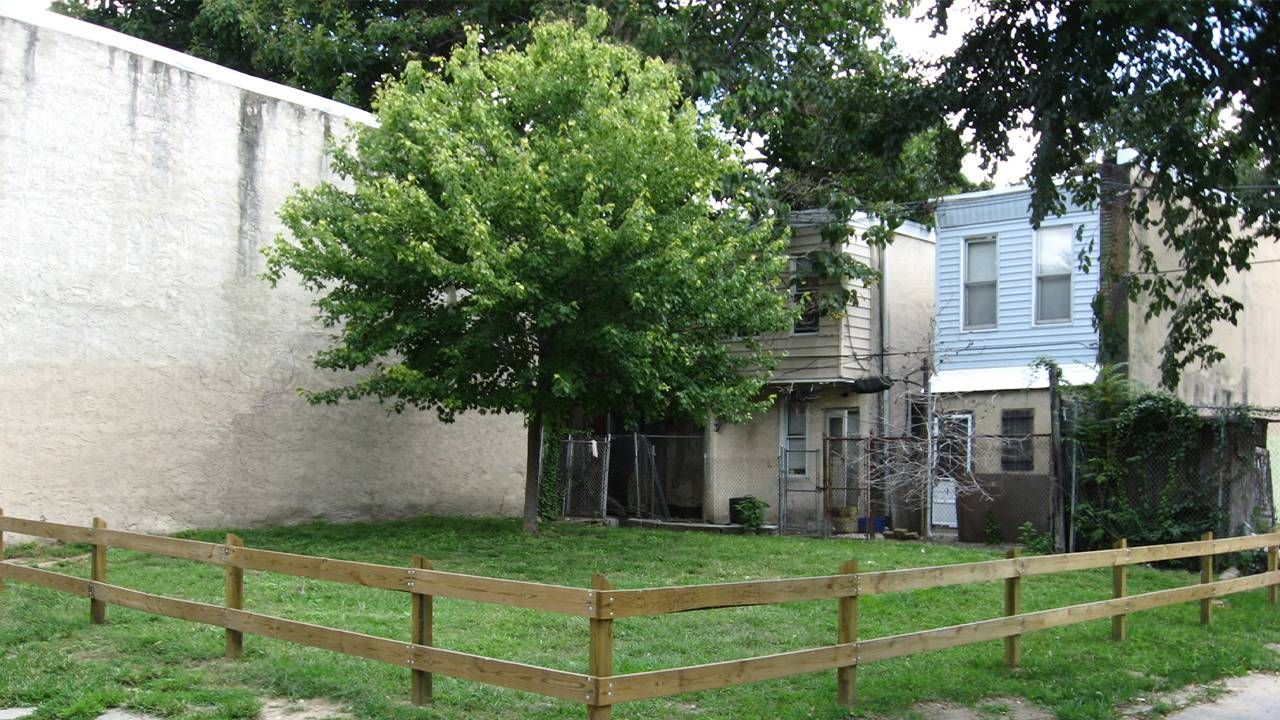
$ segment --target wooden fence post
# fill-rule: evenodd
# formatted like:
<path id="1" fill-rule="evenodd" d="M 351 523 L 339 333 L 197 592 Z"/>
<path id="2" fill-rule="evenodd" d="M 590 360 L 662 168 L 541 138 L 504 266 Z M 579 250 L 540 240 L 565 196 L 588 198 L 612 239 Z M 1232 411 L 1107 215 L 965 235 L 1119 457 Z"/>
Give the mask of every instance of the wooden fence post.
<path id="1" fill-rule="evenodd" d="M 1268 563 L 1267 567 L 1269 572 L 1276 572 L 1280 567 L 1280 549 L 1277 545 L 1273 545 L 1268 548 Z M 1268 588 L 1268 599 L 1270 604 L 1275 605 L 1280 594 L 1280 585 L 1272 584 Z M 1273 534 L 1280 532 L 1280 527 L 1272 527 L 1270 532 Z M 0 539 L 0 554 L 2 554 L 3 544 L 1 536 Z"/>
<path id="2" fill-rule="evenodd" d="M 858 588 L 855 580 L 855 594 L 838 598 L 838 613 L 837 624 L 838 643 L 843 644 L 857 642 Z M 854 708 L 856 695 L 856 677 L 857 667 L 855 658 L 855 664 L 837 668 L 838 703 L 843 707 Z M 856 575 L 858 571 L 857 560 L 850 560 L 843 563 L 839 573 Z"/>
<path id="3" fill-rule="evenodd" d="M 412 593 L 412 642 L 417 645 L 433 645 L 433 596 L 416 593 Z M 418 706 L 430 704 L 433 700 L 433 674 L 427 671 L 415 669 L 411 671 L 411 703 Z M 414 555 L 411 564 L 414 569 L 433 570 L 433 564 L 422 556 Z"/>
<path id="4" fill-rule="evenodd" d="M 1208 553 L 1201 556 L 1201 583 L 1207 584 L 1213 582 L 1213 571 L 1214 555 L 1212 550 Z M 1212 620 L 1212 609 L 1213 597 L 1201 599 L 1200 616 L 1200 623 L 1206 625 L 1211 624 Z M 1202 535 L 1202 540 L 1211 541 L 1215 538 L 1212 530 Z"/>
<path id="5" fill-rule="evenodd" d="M 93 538 L 94 543 L 91 564 L 91 577 L 93 581 L 105 583 L 107 579 L 107 546 L 102 538 L 95 532 Z M 106 603 L 100 600 L 94 599 L 91 593 L 90 614 L 92 624 L 106 624 Z M 102 518 L 94 517 L 91 525 L 96 530 L 105 529 L 108 525 Z"/>
<path id="6" fill-rule="evenodd" d="M 589 621 L 590 625 L 589 674 L 598 678 L 607 678 L 613 674 L 613 619 L 592 617 Z M 606 686 L 603 682 L 598 682 L 594 700 L 588 707 L 588 720 L 609 720 L 612 716 L 611 692 L 607 691 Z M 595 591 L 597 611 L 604 606 L 604 591 L 614 589 L 610 582 L 600 572 L 593 575 L 592 587 Z"/>
<path id="7" fill-rule="evenodd" d="M 1004 608 L 1006 616 L 1015 616 L 1021 613 L 1021 578 L 1020 574 L 1005 580 Z M 1004 643 L 1004 655 L 1006 667 L 1017 668 L 1020 664 L 1021 648 L 1021 635 L 1012 635 L 1006 637 Z M 1012 560 L 1021 557 L 1021 548 L 1012 548 L 1007 553 L 1007 557 Z"/>
<path id="8" fill-rule="evenodd" d="M 1113 598 L 1124 598 L 1127 594 L 1127 564 L 1118 564 L 1113 567 Z M 1112 617 L 1112 638 L 1116 641 L 1124 641 L 1127 637 L 1127 614 L 1119 614 Z M 1120 550 L 1127 549 L 1127 539 L 1121 538 L 1115 542 L 1114 548 Z"/>
<path id="9" fill-rule="evenodd" d="M 229 609 L 242 610 L 244 606 L 244 568 L 227 565 L 225 569 L 225 607 Z M 241 657 L 243 652 L 243 632 L 227 628 L 225 632 L 225 657 L 232 659 L 237 659 Z M 243 540 L 235 534 L 227 533 L 225 540 L 225 544 L 228 548 L 244 546 Z"/>

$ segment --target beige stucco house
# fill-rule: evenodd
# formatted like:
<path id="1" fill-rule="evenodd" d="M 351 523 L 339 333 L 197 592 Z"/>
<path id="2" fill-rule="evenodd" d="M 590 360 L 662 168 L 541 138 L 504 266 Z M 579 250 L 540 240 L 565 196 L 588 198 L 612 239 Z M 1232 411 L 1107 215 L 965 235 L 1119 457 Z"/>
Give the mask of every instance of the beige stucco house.
<path id="1" fill-rule="evenodd" d="M 886 516 L 894 512 L 891 499 L 858 487 L 852 458 L 864 452 L 866 436 L 898 436 L 912 432 L 912 397 L 919 398 L 927 380 L 924 363 L 930 351 L 932 332 L 934 241 L 930 229 L 909 221 L 897 229 L 894 241 L 883 248 L 869 245 L 862 235 L 874 219 L 859 215 L 852 222 L 855 231 L 843 250 L 880 272 L 881 281 L 869 287 L 855 285 L 858 302 L 841 315 L 807 314 L 789 332 L 763 339 L 781 360 L 764 391 L 775 399 L 772 408 L 742 425 L 713 421 L 706 427 L 703 514 L 708 522 L 723 523 L 730 519 L 730 498 L 753 495 L 770 503 L 767 518 L 799 531 L 823 531 L 827 514 L 835 507 L 859 507 L 855 516 Z M 792 267 L 823 242 L 819 233 L 827 220 L 823 212 L 800 212 L 792 215 Z"/>

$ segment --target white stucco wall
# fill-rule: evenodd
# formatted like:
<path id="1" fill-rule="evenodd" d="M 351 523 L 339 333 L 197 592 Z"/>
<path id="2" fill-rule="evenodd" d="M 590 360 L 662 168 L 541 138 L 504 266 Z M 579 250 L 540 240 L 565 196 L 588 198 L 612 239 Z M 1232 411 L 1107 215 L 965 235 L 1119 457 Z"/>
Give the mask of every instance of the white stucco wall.
<path id="1" fill-rule="evenodd" d="M 85 524 L 97 514 L 115 527 L 164 532 L 189 527 L 281 523 L 316 517 L 361 518 L 422 513 L 507 515 L 519 513 L 525 441 L 520 418 L 470 415 L 449 426 L 422 412 L 389 417 L 375 402 L 313 408 L 296 395 L 296 387 L 324 387 L 338 380 L 311 367 L 310 356 L 328 342 L 304 291 L 288 278 L 275 290 L 258 277 L 264 265 L 259 250 L 281 230 L 276 211 L 292 189 L 327 178 L 326 142 L 349 122 L 369 122 L 359 110 L 244 75 L 89 25 L 32 10 L 31 3 L 0 3 L 0 505 L 9 514 Z"/>

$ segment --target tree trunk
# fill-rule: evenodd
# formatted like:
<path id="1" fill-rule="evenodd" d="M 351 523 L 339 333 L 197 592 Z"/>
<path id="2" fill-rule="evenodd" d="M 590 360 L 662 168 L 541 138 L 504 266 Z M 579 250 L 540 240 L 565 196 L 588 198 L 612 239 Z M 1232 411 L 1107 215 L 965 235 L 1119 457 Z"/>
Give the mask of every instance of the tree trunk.
<path id="1" fill-rule="evenodd" d="M 539 405 L 528 419 L 525 497 L 523 520 L 524 531 L 529 534 L 537 534 L 539 515 L 543 449 L 543 411 Z"/>

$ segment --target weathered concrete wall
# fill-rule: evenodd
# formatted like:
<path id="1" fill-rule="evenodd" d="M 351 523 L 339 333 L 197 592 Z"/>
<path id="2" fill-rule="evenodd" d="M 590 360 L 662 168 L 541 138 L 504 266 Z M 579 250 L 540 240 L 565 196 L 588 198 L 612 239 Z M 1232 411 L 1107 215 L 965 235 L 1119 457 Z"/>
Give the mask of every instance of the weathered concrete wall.
<path id="1" fill-rule="evenodd" d="M 392 417 L 373 402 L 313 408 L 296 395 L 296 387 L 324 387 L 338 379 L 311 368 L 310 356 L 327 343 L 327 334 L 314 320 L 309 295 L 288 278 L 275 291 L 259 278 L 264 262 L 259 252 L 280 230 L 276 211 L 292 189 L 328 178 L 325 144 L 349 122 L 369 122 L 363 112 L 65 18 L 0 2 L 0 379 L 0 504 L 9 514 L 81 522 L 100 514 L 114 526 L 166 532 L 189 527 L 290 522 L 314 517 L 351 518 L 412 514 L 516 514 L 520 507 L 524 436 L 518 417 L 465 416 L 448 426 L 421 412 Z"/>
<path id="2" fill-rule="evenodd" d="M 1265 407 L 1280 406 L 1280 339 L 1280 323 L 1276 320 L 1280 305 L 1280 245 L 1263 241 L 1252 256 L 1253 267 L 1245 273 L 1227 272 L 1227 282 L 1218 290 L 1244 303 L 1235 326 L 1225 322 L 1216 322 L 1209 341 L 1225 354 L 1225 359 L 1206 368 L 1195 363 L 1185 368 L 1176 395 L 1192 405 L 1221 406 L 1244 403 Z M 1168 334 L 1168 315 L 1163 314 L 1148 321 L 1144 319 L 1147 306 L 1145 297 L 1139 305 L 1130 305 L 1129 335 L 1129 375 L 1148 388 L 1159 388 L 1161 352 Z M 1157 230 L 1132 227 L 1132 249 L 1143 245 L 1152 248 L 1161 271 L 1176 271 L 1179 265 L 1177 254 L 1163 246 Z M 1137 268 L 1137 259 L 1131 261 L 1131 267 Z"/>

